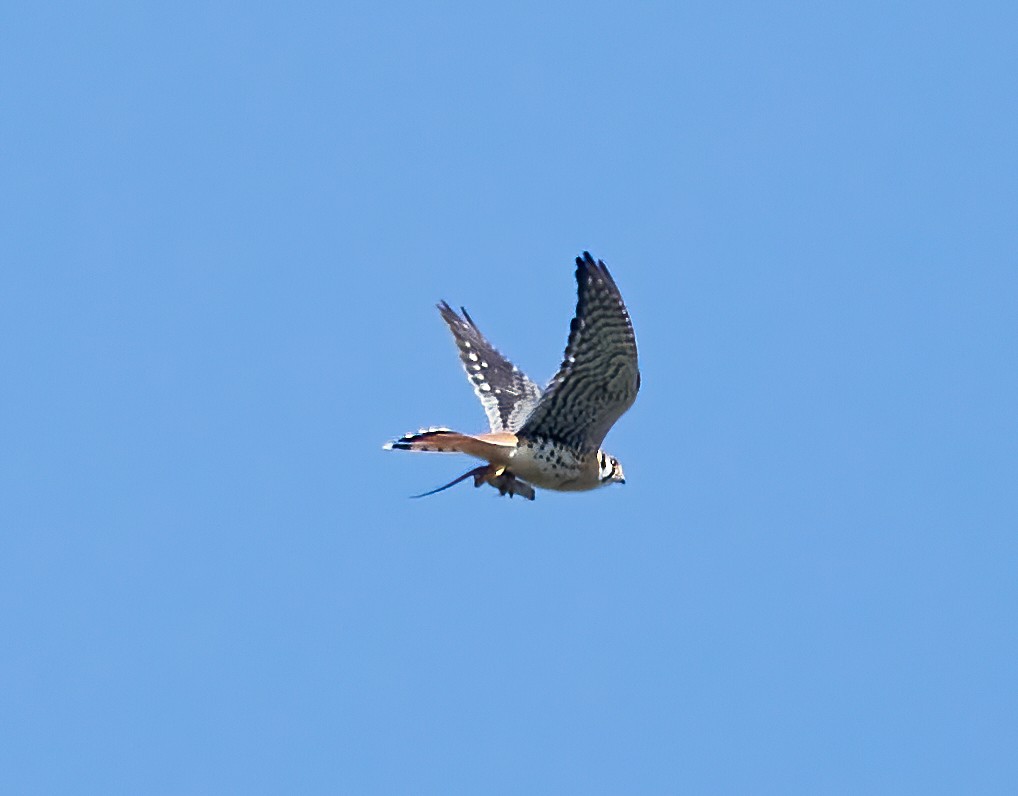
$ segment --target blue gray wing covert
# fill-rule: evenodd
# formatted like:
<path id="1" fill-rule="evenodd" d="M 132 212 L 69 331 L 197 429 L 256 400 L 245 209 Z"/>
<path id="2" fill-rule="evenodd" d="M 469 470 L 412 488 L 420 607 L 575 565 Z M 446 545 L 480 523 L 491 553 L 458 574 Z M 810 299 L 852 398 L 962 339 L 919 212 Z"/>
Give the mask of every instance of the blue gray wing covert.
<path id="1" fill-rule="evenodd" d="M 451 330 L 460 353 L 460 358 L 467 375 L 487 415 L 491 431 L 506 431 L 516 433 L 541 398 L 541 389 L 491 345 L 475 325 L 465 309 L 461 308 L 462 318 L 444 301 L 437 305 L 443 318 Z"/>
<path id="2" fill-rule="evenodd" d="M 577 258 L 578 303 L 562 365 L 546 389 L 539 403 L 520 430 L 520 437 L 539 437 L 557 441 L 581 452 L 595 452 L 614 423 L 634 402 L 640 385 L 636 341 L 629 315 L 617 286 L 602 261 L 595 262 L 588 252 Z"/>

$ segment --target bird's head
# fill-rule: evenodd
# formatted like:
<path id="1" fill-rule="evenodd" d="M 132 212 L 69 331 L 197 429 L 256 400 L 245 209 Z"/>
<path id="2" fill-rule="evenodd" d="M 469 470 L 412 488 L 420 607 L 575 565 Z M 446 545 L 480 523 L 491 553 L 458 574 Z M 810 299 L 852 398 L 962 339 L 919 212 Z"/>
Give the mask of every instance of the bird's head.
<path id="1" fill-rule="evenodd" d="M 625 483 L 625 479 L 622 467 L 618 460 L 614 457 L 602 451 L 598 451 L 599 478 L 602 486 L 610 484 L 614 482 Z"/>

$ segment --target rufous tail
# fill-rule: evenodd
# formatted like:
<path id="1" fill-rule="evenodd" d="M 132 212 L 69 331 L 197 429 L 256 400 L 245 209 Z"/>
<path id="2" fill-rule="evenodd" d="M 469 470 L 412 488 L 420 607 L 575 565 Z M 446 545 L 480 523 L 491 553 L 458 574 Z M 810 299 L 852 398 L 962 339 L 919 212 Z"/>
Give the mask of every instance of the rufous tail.
<path id="1" fill-rule="evenodd" d="M 433 452 L 466 453 L 465 446 L 473 439 L 469 436 L 443 428 L 434 428 L 404 435 L 398 439 L 385 444 L 383 449 Z"/>
<path id="2" fill-rule="evenodd" d="M 467 454 L 497 464 L 507 464 L 511 452 L 515 444 L 515 438 L 512 434 L 498 433 L 475 435 L 468 435 L 442 428 L 433 428 L 415 433 L 408 434 L 383 446 L 386 449 L 451 453 L 455 452 Z"/>

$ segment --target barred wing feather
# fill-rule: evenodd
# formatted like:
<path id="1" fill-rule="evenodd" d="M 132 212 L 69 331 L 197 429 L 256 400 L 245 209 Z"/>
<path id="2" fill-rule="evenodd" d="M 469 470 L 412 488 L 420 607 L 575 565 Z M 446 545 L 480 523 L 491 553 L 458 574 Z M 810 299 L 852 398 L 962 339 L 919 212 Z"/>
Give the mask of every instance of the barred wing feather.
<path id="1" fill-rule="evenodd" d="M 516 432 L 531 413 L 541 397 L 541 389 L 496 349 L 483 335 L 465 310 L 461 307 L 462 317 L 444 301 L 437 305 L 442 316 L 452 332 L 460 354 L 460 358 L 469 380 L 487 415 L 492 432 Z"/>
<path id="2" fill-rule="evenodd" d="M 562 365 L 546 389 L 536 407 L 519 430 L 519 436 L 555 440 L 581 452 L 595 452 L 612 426 L 634 402 L 640 385 L 636 341 L 629 315 L 616 284 L 602 261 L 595 262 L 588 252 L 577 258 L 578 303 Z"/>

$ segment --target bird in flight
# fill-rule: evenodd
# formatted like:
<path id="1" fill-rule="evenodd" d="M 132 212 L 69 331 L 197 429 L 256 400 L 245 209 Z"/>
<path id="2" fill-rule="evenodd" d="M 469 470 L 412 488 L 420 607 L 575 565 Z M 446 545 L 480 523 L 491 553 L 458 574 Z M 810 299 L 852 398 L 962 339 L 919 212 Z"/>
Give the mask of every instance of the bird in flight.
<path id="1" fill-rule="evenodd" d="M 559 491 L 583 491 L 625 480 L 619 461 L 599 448 L 612 425 L 634 403 L 640 384 L 635 334 L 623 299 L 605 264 L 585 252 L 575 260 L 578 300 L 562 365 L 544 391 L 493 347 L 463 308 L 461 316 L 444 301 L 437 305 L 457 344 L 464 369 L 488 417 L 490 432 L 471 435 L 437 427 L 406 435 L 385 445 L 384 449 L 463 453 L 487 462 L 439 488 L 415 497 L 423 497 L 442 491 L 472 476 L 476 487 L 489 483 L 503 495 L 519 495 L 533 501 L 536 487 Z"/>

